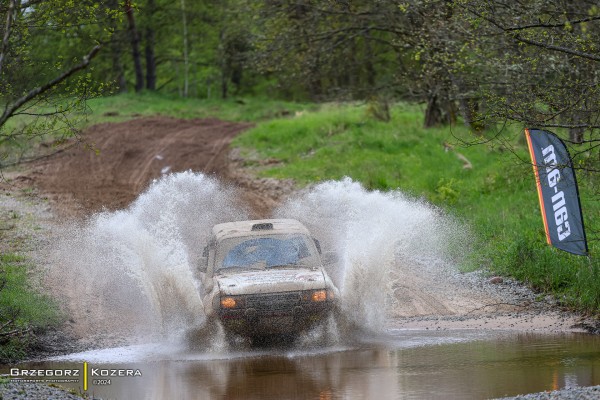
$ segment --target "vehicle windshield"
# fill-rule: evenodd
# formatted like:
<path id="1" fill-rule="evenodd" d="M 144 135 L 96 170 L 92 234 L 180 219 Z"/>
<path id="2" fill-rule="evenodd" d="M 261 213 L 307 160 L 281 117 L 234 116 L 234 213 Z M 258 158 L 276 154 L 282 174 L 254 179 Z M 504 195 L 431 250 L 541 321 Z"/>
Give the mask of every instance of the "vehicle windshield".
<path id="1" fill-rule="evenodd" d="M 311 250 L 307 244 L 305 238 L 299 234 L 292 236 L 283 236 L 259 237 L 248 239 L 244 237 L 240 243 L 234 244 L 229 250 L 224 252 L 224 258 L 216 270 L 228 268 L 269 268 L 302 264 L 304 259 L 312 256 Z"/>

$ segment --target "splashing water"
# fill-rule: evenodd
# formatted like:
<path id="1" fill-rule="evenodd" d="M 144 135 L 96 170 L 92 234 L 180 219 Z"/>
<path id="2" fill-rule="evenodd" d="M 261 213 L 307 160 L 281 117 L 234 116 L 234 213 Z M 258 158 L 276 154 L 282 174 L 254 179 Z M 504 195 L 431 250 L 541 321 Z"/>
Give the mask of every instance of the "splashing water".
<path id="1" fill-rule="evenodd" d="M 196 264 L 211 228 L 216 223 L 247 218 L 247 214 L 235 204 L 235 190 L 221 184 L 213 178 L 190 172 L 184 172 L 166 176 L 155 182 L 125 210 L 95 214 L 83 224 L 69 223 L 64 227 L 52 257 L 54 269 L 50 274 L 51 279 L 65 287 L 63 293 L 68 299 L 69 311 L 78 322 L 79 334 L 101 331 L 124 331 L 128 334 L 154 332 L 171 333 L 197 323 L 203 316 L 198 283 L 194 274 Z"/>
<path id="2" fill-rule="evenodd" d="M 84 223 L 70 223 L 64 228 L 53 254 L 51 276 L 60 283 L 74 319 L 79 321 L 77 334 L 83 335 L 98 331 L 115 332 L 128 335 L 152 332 L 175 335 L 190 326 L 201 324 L 204 319 L 201 298 L 202 290 L 195 275 L 197 261 L 213 225 L 221 222 L 248 219 L 247 213 L 236 204 L 236 190 L 200 173 L 185 172 L 168 175 L 155 182 L 126 210 L 98 213 Z M 304 223 L 321 242 L 324 251 L 333 250 L 338 254 L 338 263 L 328 267 L 328 272 L 341 292 L 343 311 L 346 317 L 364 327 L 379 329 L 384 326 L 387 308 L 393 303 L 395 286 L 403 279 L 399 264 L 412 263 L 416 260 L 449 260 L 462 228 L 451 219 L 426 203 L 411 199 L 399 192 L 369 192 L 358 183 L 347 179 L 322 183 L 296 196 L 273 212 L 275 217 L 295 218 Z"/>
<path id="3" fill-rule="evenodd" d="M 323 250 L 332 249 L 337 253 L 339 261 L 328 268 L 328 273 L 341 292 L 343 315 L 363 327 L 373 330 L 382 330 L 387 316 L 386 312 L 394 303 L 394 289 L 404 281 L 402 265 L 420 264 L 421 269 L 433 264 L 449 264 L 455 258 L 457 245 L 465 243 L 465 229 L 453 219 L 425 202 L 412 199 L 397 191 L 384 193 L 377 191 L 369 192 L 358 183 L 348 178 L 341 181 L 330 181 L 317 185 L 307 192 L 289 201 L 276 211 L 276 216 L 298 218 L 322 241 Z"/>

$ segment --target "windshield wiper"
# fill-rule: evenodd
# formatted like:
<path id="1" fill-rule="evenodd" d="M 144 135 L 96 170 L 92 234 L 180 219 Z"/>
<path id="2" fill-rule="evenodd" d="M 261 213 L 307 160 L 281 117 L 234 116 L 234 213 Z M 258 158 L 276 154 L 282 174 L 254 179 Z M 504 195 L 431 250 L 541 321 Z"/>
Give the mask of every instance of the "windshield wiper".
<path id="1" fill-rule="evenodd" d="M 267 269 L 278 268 L 292 268 L 292 269 L 300 267 L 305 267 L 305 265 L 296 263 L 285 263 L 287 264 L 283 264 L 268 266 Z"/>
<path id="2" fill-rule="evenodd" d="M 232 266 L 228 267 L 224 267 L 220 268 L 215 272 L 217 273 L 226 272 L 232 270 L 240 270 L 238 271 L 247 270 L 261 270 L 263 269 L 259 267 L 247 266 Z"/>

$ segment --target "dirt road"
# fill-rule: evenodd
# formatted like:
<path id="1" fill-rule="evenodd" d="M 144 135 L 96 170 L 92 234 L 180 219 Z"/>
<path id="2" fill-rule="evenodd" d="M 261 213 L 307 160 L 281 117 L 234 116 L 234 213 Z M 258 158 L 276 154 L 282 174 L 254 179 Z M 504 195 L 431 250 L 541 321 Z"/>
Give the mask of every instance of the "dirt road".
<path id="1" fill-rule="evenodd" d="M 190 170 L 216 174 L 220 179 L 244 186 L 245 179 L 231 171 L 228 155 L 228 146 L 233 137 L 253 125 L 246 123 L 227 122 L 215 119 L 201 119 L 185 120 L 163 117 L 148 117 L 120 123 L 105 123 L 88 128 L 78 141 L 74 140 L 58 154 L 35 163 L 30 176 L 41 190 L 52 202 L 56 211 L 62 215 L 83 215 L 103 209 L 113 210 L 125 207 L 145 189 L 151 181 L 167 173 Z M 258 191 L 243 191 L 248 194 L 241 201 L 250 206 L 255 215 L 265 214 L 271 202 Z"/>

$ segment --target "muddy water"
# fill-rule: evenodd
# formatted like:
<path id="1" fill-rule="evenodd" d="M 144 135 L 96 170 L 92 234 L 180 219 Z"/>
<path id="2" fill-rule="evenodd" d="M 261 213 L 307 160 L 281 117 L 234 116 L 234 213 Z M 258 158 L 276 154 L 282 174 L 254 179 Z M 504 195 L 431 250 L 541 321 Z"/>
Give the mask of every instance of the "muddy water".
<path id="1" fill-rule="evenodd" d="M 70 368 L 82 371 L 84 360 L 88 363 L 88 393 L 107 399 L 288 399 L 436 399 L 483 399 L 579 386 L 600 385 L 600 338 L 582 334 L 542 334 L 489 331 L 458 331 L 440 332 L 397 330 L 375 338 L 363 339 L 352 344 L 325 348 L 268 348 L 231 351 L 194 352 L 178 344 L 151 344 L 99 350 L 65 356 L 49 361 L 19 365 L 23 369 L 53 369 Z M 61 385 L 83 391 L 83 378 L 77 378 L 79 382 Z M 111 369 L 126 375 L 130 369 L 135 376 L 110 377 Z M 1 367 L 2 373 L 9 373 L 9 366 Z"/>

